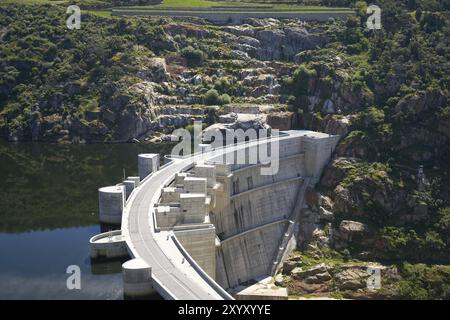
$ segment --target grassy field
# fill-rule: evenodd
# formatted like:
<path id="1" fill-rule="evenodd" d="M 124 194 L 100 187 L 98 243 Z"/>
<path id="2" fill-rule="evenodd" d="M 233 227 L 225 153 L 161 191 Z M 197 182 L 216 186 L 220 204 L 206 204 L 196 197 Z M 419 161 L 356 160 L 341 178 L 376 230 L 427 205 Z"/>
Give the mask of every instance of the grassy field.
<path id="1" fill-rule="evenodd" d="M 104 1 L 98 0 L 78 0 L 74 1 L 64 0 L 0 0 L 0 5 L 13 4 L 24 4 L 28 5 L 45 4 L 66 5 L 69 5 L 69 3 L 74 4 L 78 4 L 87 6 L 94 5 L 104 4 L 108 2 Z"/>
<path id="2" fill-rule="evenodd" d="M 275 1 L 268 1 L 261 3 L 233 0 L 220 1 L 202 0 L 163 0 L 159 5 L 129 6 L 117 7 L 110 12 L 94 11 L 86 11 L 84 12 L 107 18 L 119 17 L 110 15 L 113 11 L 125 12 L 136 12 L 145 15 L 157 14 L 159 12 L 167 10 L 178 13 L 194 13 L 196 8 L 201 9 L 212 8 L 211 11 L 206 11 L 206 13 L 219 12 L 219 10 L 213 8 L 218 6 L 223 7 L 235 7 L 229 10 L 221 9 L 219 14 L 231 14 L 236 13 L 236 7 L 243 8 L 238 12 L 250 14 L 256 14 L 261 12 L 268 13 L 272 11 L 282 14 L 290 13 L 299 14 L 305 13 L 322 14 L 332 13 L 336 14 L 353 12 L 349 8 L 345 8 L 318 6 L 305 6 L 284 4 L 279 6 Z M 65 6 L 72 4 L 77 4 L 83 7 L 112 7 L 107 0 L 77 0 L 73 1 L 65 0 L 0 0 L 0 6 L 14 3 L 31 5 L 40 4 L 51 4 Z M 260 7 L 260 9 L 255 8 Z"/>
<path id="3" fill-rule="evenodd" d="M 207 8 L 217 6 L 240 6 L 244 7 L 248 6 L 255 7 L 265 7 L 270 6 L 274 9 L 290 9 L 297 8 L 308 9 L 329 8 L 322 6 L 299 6 L 294 3 L 292 5 L 286 4 L 279 5 L 276 1 L 267 1 L 263 3 L 248 1 L 236 1 L 232 0 L 226 1 L 195 0 L 163 0 L 161 4 L 156 6 L 147 6 L 150 7 L 177 7 L 184 8 L 188 7 L 193 8 Z M 344 8 L 339 8 L 335 7 L 335 9 L 342 9 Z"/>
<path id="4" fill-rule="evenodd" d="M 320 9 L 311 10 L 298 8 L 296 9 L 290 9 L 280 10 L 272 13 L 284 14 L 297 13 L 319 14 L 336 13 L 334 14 L 345 13 L 352 13 L 355 11 L 342 9 L 343 10 L 329 10 L 325 7 L 321 7 Z M 166 10 L 153 8 L 143 9 L 134 9 L 131 7 L 126 8 L 119 8 L 111 10 L 114 12 L 133 12 L 145 14 L 146 13 L 158 13 L 167 12 Z M 226 10 L 214 11 L 203 11 L 203 13 L 226 14 L 249 13 L 247 14 L 270 13 L 272 12 L 270 10 L 264 11 L 258 11 L 254 9 L 247 9 L 249 10 L 235 11 Z M 202 13 L 194 9 L 190 10 L 186 8 L 182 8 L 178 9 L 173 9 L 169 12 L 184 13 Z"/>
<path id="5" fill-rule="evenodd" d="M 276 1 L 267 1 L 263 3 L 257 2 L 251 2 L 251 0 L 243 1 L 236 0 L 222 1 L 200 0 L 162 0 L 162 3 L 158 5 L 136 6 L 126 6 L 132 8 L 143 8 L 154 9 L 158 8 L 161 9 L 169 7 L 186 8 L 208 8 L 216 6 L 236 6 L 245 8 L 246 6 L 266 8 L 270 5 L 273 9 L 280 10 L 306 10 L 310 9 L 335 10 L 339 11 L 347 8 L 340 8 L 336 7 L 332 8 L 321 6 L 299 6 L 294 4 L 292 5 L 285 4 L 281 5 L 276 4 Z M 12 3 L 20 4 L 53 4 L 68 5 L 70 3 L 78 4 L 87 6 L 102 5 L 108 4 L 108 1 L 96 0 L 78 0 L 74 1 L 64 0 L 1 0 L 0 4 L 14 4 Z"/>

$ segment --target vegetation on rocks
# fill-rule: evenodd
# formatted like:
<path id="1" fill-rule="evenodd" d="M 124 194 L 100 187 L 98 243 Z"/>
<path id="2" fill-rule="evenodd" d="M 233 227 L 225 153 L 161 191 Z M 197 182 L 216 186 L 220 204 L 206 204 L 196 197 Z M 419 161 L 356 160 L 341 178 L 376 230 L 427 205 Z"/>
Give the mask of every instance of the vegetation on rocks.
<path id="1" fill-rule="evenodd" d="M 449 299 L 450 225 L 449 185 L 450 127 L 449 87 L 450 83 L 449 42 L 450 37 L 449 0 L 372 1 L 382 8 L 382 30 L 366 29 L 366 1 L 330 0 L 321 4 L 336 6 L 352 6 L 358 13 L 345 21 L 333 20 L 322 23 L 267 19 L 248 19 L 244 25 L 214 26 L 203 20 L 191 18 L 168 18 L 108 17 L 97 13 L 84 15 L 81 30 L 69 31 L 65 26 L 65 9 L 56 5 L 1 5 L 0 11 L 0 135 L 12 141 L 25 140 L 55 141 L 72 143 L 89 142 L 123 142 L 135 139 L 150 140 L 161 133 L 170 134 L 175 127 L 189 127 L 196 118 L 216 123 L 227 104 L 247 106 L 266 106 L 267 120 L 276 127 L 286 130 L 294 128 L 312 129 L 342 136 L 331 163 L 327 166 L 316 190 L 308 190 L 300 228 L 299 251 L 289 260 L 294 269 L 283 271 L 293 295 L 325 294 L 337 297 L 372 298 Z M 364 266 L 374 263 L 385 265 L 382 290 L 373 293 L 365 290 Z M 218 110 L 206 106 L 226 105 Z M 308 0 L 291 2 L 311 5 Z"/>

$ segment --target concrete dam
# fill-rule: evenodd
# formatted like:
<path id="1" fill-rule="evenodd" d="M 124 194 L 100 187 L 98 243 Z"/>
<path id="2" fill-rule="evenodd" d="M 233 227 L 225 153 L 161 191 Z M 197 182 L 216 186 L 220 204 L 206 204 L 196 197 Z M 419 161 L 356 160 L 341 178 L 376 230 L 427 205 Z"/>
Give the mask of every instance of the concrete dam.
<path id="1" fill-rule="evenodd" d="M 185 157 L 170 157 L 167 164 L 160 166 L 160 159 L 158 154 L 143 154 L 138 157 L 139 177 L 129 177 L 118 185 L 99 189 L 99 206 L 100 222 L 120 224 L 119 229 L 93 237 L 90 241 L 92 258 L 112 258 L 127 256 L 133 258 L 122 265 L 124 294 L 133 297 L 141 296 L 157 291 L 164 299 L 217 299 L 250 298 L 240 296 L 239 291 L 265 278 L 275 275 L 283 260 L 296 245 L 298 219 L 304 205 L 304 195 L 306 188 L 317 183 L 324 167 L 330 160 L 340 137 L 311 131 L 295 130 L 283 132 L 278 136 L 215 148 L 202 144 L 202 152 Z M 278 150 L 270 165 L 257 157 L 257 161 L 242 164 L 229 160 L 245 153 L 246 160 L 257 154 L 260 147 L 275 144 Z M 269 295 L 265 298 L 277 298 Z"/>

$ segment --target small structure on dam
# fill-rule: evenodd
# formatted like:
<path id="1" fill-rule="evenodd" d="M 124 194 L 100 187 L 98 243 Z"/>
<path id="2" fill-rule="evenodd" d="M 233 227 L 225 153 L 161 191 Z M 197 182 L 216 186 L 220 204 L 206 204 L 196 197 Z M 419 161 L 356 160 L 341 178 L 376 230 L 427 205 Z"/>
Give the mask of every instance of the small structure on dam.
<path id="1" fill-rule="evenodd" d="M 120 224 L 122 217 L 122 213 L 125 205 L 126 197 L 126 191 L 124 185 L 119 185 L 115 186 L 111 186 L 105 187 L 99 189 L 99 214 L 100 222 L 110 224 Z"/>
<path id="2" fill-rule="evenodd" d="M 164 250 L 170 261 L 165 264 L 154 261 L 155 265 L 149 265 L 149 257 L 135 268 L 133 263 L 123 265 L 125 293 L 131 296 L 150 292 L 154 289 L 173 298 L 183 295 L 170 290 L 161 279 L 156 279 L 151 270 L 161 272 L 161 268 L 176 268 L 184 272 L 193 272 L 204 281 L 203 288 L 207 286 L 223 298 L 227 298 L 227 293 L 220 292 L 224 289 L 243 299 L 258 297 L 265 291 L 258 287 L 258 294 L 251 292 L 251 286 L 261 280 L 274 275 L 289 251 L 295 248 L 299 228 L 298 221 L 304 205 L 304 195 L 306 188 L 317 183 L 324 167 L 330 160 L 340 137 L 311 131 L 289 131 L 279 140 L 277 157 L 269 164 L 259 161 L 249 163 L 229 162 L 228 159 L 237 159 L 238 153 L 244 150 L 246 158 L 258 153 L 258 147 L 265 142 L 251 144 L 245 149 L 223 147 L 220 153 L 214 153 L 210 147 L 204 147 L 207 156 L 200 155 L 172 160 L 173 163 L 160 168 L 158 155 L 139 155 L 139 181 L 132 177 L 128 178 L 120 186 L 108 187 L 106 195 L 100 197 L 100 218 L 114 216 L 116 221 L 124 214 L 122 221 L 122 233 L 126 235 L 126 248 L 131 257 L 139 258 L 137 247 L 143 240 L 135 234 L 143 222 L 149 223 L 148 228 L 140 232 L 151 234 L 153 243 L 141 250 Z M 110 256 L 123 252 L 123 246 L 113 247 L 114 242 L 103 241 L 104 236 L 91 240 L 91 251 L 93 256 L 99 255 Z M 288 298 L 285 290 L 271 295 L 277 299 Z M 128 202 L 135 203 L 136 211 L 130 219 Z M 142 191 L 145 185 L 153 187 L 145 189 L 154 192 L 148 199 Z M 130 239 L 136 235 L 137 244 Z M 158 171 L 168 174 L 153 174 Z M 136 214 L 146 218 L 135 218 Z"/>
<path id="3" fill-rule="evenodd" d="M 153 172 L 157 171 L 159 168 L 159 154 L 140 154 L 138 157 L 138 170 L 140 179 L 142 180 L 146 177 Z"/>
<path id="4" fill-rule="evenodd" d="M 89 242 L 90 244 L 90 257 L 93 259 L 103 258 L 112 259 L 126 257 L 128 256 L 127 248 L 125 240 L 122 236 L 121 230 L 109 231 L 111 232 L 102 233 L 91 238 Z"/>
<path id="5" fill-rule="evenodd" d="M 142 259 L 136 258 L 137 259 L 132 259 L 126 262 L 122 265 L 124 295 L 131 298 L 136 298 L 145 297 L 151 295 L 155 291 L 153 287 L 151 267 L 144 261 Z"/>

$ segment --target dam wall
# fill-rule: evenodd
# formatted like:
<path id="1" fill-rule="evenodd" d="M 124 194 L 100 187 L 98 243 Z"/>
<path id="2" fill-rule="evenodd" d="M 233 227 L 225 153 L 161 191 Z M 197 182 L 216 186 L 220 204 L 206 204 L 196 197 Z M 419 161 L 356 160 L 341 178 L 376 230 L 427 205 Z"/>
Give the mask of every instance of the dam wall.
<path id="1" fill-rule="evenodd" d="M 261 276 L 269 274 L 273 259 L 278 249 L 278 241 L 282 236 L 286 227 L 287 222 L 271 225 L 248 233 L 241 237 L 236 237 L 228 241 L 223 242 L 217 252 L 217 263 L 216 280 L 222 287 L 227 289 L 244 284 L 250 284 L 250 281 L 256 279 Z"/>
<path id="2" fill-rule="evenodd" d="M 256 162 L 232 164 L 238 157 L 239 151 L 233 153 L 234 159 L 228 155 L 216 157 L 207 163 L 216 164 L 216 187 L 214 191 L 214 206 L 209 214 L 211 221 L 215 226 L 220 245 L 216 253 L 217 268 L 216 273 L 218 283 L 227 289 L 242 285 L 247 285 L 256 280 L 271 274 L 286 250 L 289 240 L 293 235 L 292 231 L 296 218 L 296 207 L 303 204 L 298 202 L 307 185 L 313 185 L 319 180 L 323 168 L 331 158 L 339 137 L 318 133 L 311 133 L 282 140 L 278 144 L 277 153 L 271 153 L 270 143 L 261 154 L 269 154 L 272 159 L 271 169 L 263 173 L 263 169 L 270 166 L 259 162 L 263 159 L 258 157 Z M 244 159 L 260 154 L 259 146 L 247 148 Z"/>
<path id="3" fill-rule="evenodd" d="M 330 136 L 329 138 L 323 139 L 319 139 L 312 137 L 302 137 L 302 149 L 305 155 L 305 168 L 308 177 L 314 178 L 313 184 L 317 183 L 324 168 L 327 164 L 331 158 L 340 137 L 338 136 Z"/>
<path id="4" fill-rule="evenodd" d="M 201 225 L 197 227 L 190 226 L 189 228 L 177 227 L 174 228 L 174 233 L 176 237 L 190 255 L 196 262 L 212 279 L 216 279 L 216 257 L 215 252 L 216 248 L 215 246 L 216 232 L 213 225 L 209 224 L 210 225 Z"/>
<path id="5" fill-rule="evenodd" d="M 286 219 L 290 216 L 294 206 L 298 188 L 302 183 L 302 179 L 295 177 L 294 179 L 290 179 L 242 193 L 236 196 L 232 197 L 228 205 L 221 210 L 215 211 L 210 214 L 211 219 L 216 226 L 219 238 L 222 240 L 241 232 L 279 219 Z"/>
<path id="6" fill-rule="evenodd" d="M 126 245 L 131 252 L 141 249 L 139 257 L 146 258 L 147 265 L 137 263 L 124 266 L 124 281 L 128 293 L 140 295 L 144 291 L 150 291 L 156 288 L 171 297 L 198 297 L 197 293 L 185 293 L 198 282 L 203 282 L 203 290 L 195 289 L 211 297 L 218 293 L 220 297 L 231 298 L 222 288 L 235 292 L 237 288 L 248 286 L 273 275 L 289 251 L 295 247 L 295 232 L 298 228 L 298 218 L 303 207 L 306 187 L 314 185 L 320 178 L 323 168 L 330 160 L 339 137 L 310 131 L 290 131 L 271 142 L 251 141 L 244 152 L 244 162 L 235 162 L 243 153 L 233 148 L 217 149 L 221 154 L 210 152 L 205 157 L 201 154 L 185 159 L 172 159 L 174 165 L 159 170 L 159 156 L 152 154 L 140 155 L 140 172 L 143 183 L 127 177 L 130 186 L 127 193 L 127 184 L 99 189 L 100 218 L 112 216 L 118 220 L 124 214 L 122 229 L 126 238 L 125 242 L 115 234 L 101 235 L 92 239 L 92 256 L 115 256 L 124 251 Z M 158 266 L 160 261 L 175 268 L 169 273 L 160 268 L 153 269 L 162 274 L 166 285 L 176 288 L 177 292 L 171 292 L 162 288 L 156 276 L 153 282 L 149 280 L 153 276 L 151 267 Z M 149 253 L 141 241 L 150 233 L 151 237 L 146 240 L 160 250 Z M 129 219 L 129 205 L 134 205 L 133 219 Z M 149 206 L 150 210 L 143 210 L 139 201 Z M 191 284 L 180 286 L 181 282 Z M 140 281 L 144 287 L 137 286 Z M 151 204 L 147 202 L 151 195 Z M 135 274 L 139 281 L 133 279 Z"/>

